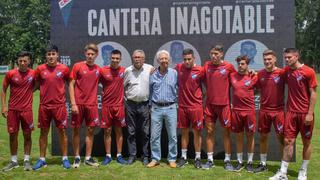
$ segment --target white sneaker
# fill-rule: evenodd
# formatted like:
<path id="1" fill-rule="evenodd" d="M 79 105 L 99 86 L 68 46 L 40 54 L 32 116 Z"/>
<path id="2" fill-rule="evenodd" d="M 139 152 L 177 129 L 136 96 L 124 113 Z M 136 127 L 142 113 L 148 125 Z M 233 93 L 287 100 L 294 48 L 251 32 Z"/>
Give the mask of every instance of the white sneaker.
<path id="1" fill-rule="evenodd" d="M 271 180 L 288 180 L 287 176 L 284 172 L 283 174 L 279 169 L 278 172 L 273 176 L 268 179 Z"/>
<path id="2" fill-rule="evenodd" d="M 300 169 L 299 171 L 298 178 L 296 179 L 301 180 L 307 180 L 307 171 L 304 169 Z"/>

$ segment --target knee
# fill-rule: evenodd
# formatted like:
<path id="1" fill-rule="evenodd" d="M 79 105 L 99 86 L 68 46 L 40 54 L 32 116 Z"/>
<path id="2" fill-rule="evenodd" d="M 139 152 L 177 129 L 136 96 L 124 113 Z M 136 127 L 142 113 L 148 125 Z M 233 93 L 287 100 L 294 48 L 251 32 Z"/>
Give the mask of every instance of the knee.
<path id="1" fill-rule="evenodd" d="M 292 139 L 288 139 L 286 138 L 284 139 L 284 143 L 286 146 L 290 146 L 294 144 L 294 140 Z"/>
<path id="2" fill-rule="evenodd" d="M 42 128 L 40 134 L 41 137 L 47 137 L 48 135 L 49 129 L 46 128 Z"/>
<path id="3" fill-rule="evenodd" d="M 112 132 L 112 129 L 110 128 L 106 128 L 104 131 L 104 136 L 106 137 L 110 137 Z"/>

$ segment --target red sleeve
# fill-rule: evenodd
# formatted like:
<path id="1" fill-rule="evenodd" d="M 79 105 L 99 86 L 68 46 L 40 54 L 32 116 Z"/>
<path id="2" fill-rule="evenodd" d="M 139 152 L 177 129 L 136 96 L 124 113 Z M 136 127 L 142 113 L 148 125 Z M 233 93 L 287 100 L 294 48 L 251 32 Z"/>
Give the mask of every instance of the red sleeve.
<path id="1" fill-rule="evenodd" d="M 4 78 L 3 83 L 2 85 L 3 89 L 7 89 L 7 88 L 9 85 L 12 77 L 12 73 L 10 71 L 8 72 L 7 72 Z"/>
<path id="2" fill-rule="evenodd" d="M 65 65 L 64 76 L 65 80 L 68 81 L 70 75 L 70 71 L 68 67 L 66 66 Z"/>
<path id="3" fill-rule="evenodd" d="M 253 87 L 255 87 L 258 81 L 258 76 L 256 74 L 252 74 L 252 79 L 253 85 L 252 83 Z"/>
<path id="4" fill-rule="evenodd" d="M 230 73 L 236 72 L 236 71 L 233 65 L 231 64 L 229 64 L 229 69 Z"/>
<path id="5" fill-rule="evenodd" d="M 316 88 L 317 86 L 317 81 L 315 73 L 313 70 L 313 69 L 310 68 L 307 72 L 308 74 L 308 83 L 310 88 Z"/>
<path id="6" fill-rule="evenodd" d="M 258 90 L 259 89 L 261 88 L 260 81 L 262 74 L 262 70 L 258 72 L 257 77 L 257 82 L 255 86 Z"/>
<path id="7" fill-rule="evenodd" d="M 76 80 L 77 75 L 77 71 L 78 72 L 80 68 L 78 64 L 74 64 L 74 65 L 70 74 L 70 79 Z"/>
<path id="8" fill-rule="evenodd" d="M 203 84 L 205 79 L 205 74 L 204 67 L 200 66 L 199 65 L 200 69 L 200 73 L 201 71 L 200 75 L 200 79 Z"/>
<path id="9" fill-rule="evenodd" d="M 35 80 L 38 81 L 40 77 L 41 69 L 40 71 L 40 66 L 38 66 L 35 71 Z"/>

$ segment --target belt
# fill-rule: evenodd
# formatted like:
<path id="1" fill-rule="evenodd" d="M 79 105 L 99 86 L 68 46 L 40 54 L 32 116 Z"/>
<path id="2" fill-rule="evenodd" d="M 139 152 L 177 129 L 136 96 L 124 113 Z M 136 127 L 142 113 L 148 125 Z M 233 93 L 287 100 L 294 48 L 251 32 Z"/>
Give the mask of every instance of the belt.
<path id="1" fill-rule="evenodd" d="M 127 99 L 126 101 L 131 104 L 137 104 L 135 105 L 143 104 L 147 104 L 148 102 L 149 101 L 144 101 L 138 102 L 130 100 Z"/>
<path id="2" fill-rule="evenodd" d="M 176 102 L 167 102 L 163 103 L 151 101 L 156 105 L 162 107 L 169 106 L 175 103 Z"/>

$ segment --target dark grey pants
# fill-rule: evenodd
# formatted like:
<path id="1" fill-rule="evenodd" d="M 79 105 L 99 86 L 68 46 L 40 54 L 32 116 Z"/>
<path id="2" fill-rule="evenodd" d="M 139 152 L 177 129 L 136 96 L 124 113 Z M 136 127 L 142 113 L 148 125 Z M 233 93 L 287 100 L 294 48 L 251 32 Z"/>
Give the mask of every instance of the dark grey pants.
<path id="1" fill-rule="evenodd" d="M 126 119 L 128 134 L 128 138 L 127 140 L 128 144 L 128 148 L 130 156 L 137 156 L 137 146 L 136 139 L 139 139 L 140 142 L 142 142 L 143 147 L 143 157 L 149 157 L 149 149 L 150 127 L 150 114 L 148 102 L 142 102 L 138 103 L 128 100 L 125 102 L 126 114 Z"/>

